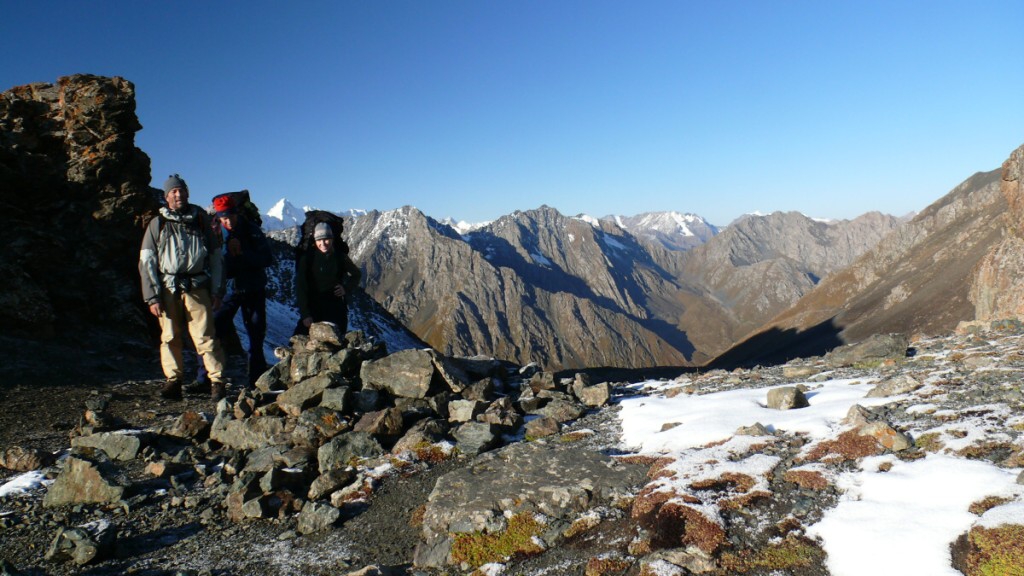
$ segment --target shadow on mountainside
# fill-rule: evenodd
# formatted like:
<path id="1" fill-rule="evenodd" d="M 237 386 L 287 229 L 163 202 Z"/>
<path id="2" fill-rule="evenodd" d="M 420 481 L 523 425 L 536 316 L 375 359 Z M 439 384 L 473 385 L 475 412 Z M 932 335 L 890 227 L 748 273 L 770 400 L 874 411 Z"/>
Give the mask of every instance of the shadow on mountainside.
<path id="1" fill-rule="evenodd" d="M 789 329 L 785 330 L 774 328 L 756 335 L 735 346 L 705 365 L 699 367 L 667 366 L 636 368 L 601 367 L 581 369 L 567 369 L 556 373 L 556 378 L 570 378 L 577 373 L 587 374 L 592 382 L 637 382 L 654 379 L 673 379 L 682 375 L 718 369 L 729 371 L 739 368 L 780 365 L 796 358 L 821 356 L 846 343 L 840 337 L 842 329 L 833 318 L 805 330 Z"/>
<path id="2" fill-rule="evenodd" d="M 476 232 L 470 245 L 475 250 L 481 253 L 495 268 L 506 267 L 514 270 L 531 290 L 541 289 L 549 293 L 565 292 L 583 300 L 592 301 L 599 307 L 625 314 L 620 305 L 607 296 L 598 295 L 587 283 L 585 279 L 573 275 L 549 260 L 546 265 L 524 258 L 508 240 L 488 232 Z"/>
<path id="3" fill-rule="evenodd" d="M 845 343 L 840 337 L 842 329 L 833 318 L 805 330 L 773 328 L 757 334 L 734 346 L 707 364 L 705 369 L 717 369 L 730 370 L 755 366 L 767 366 L 783 364 L 796 358 L 821 356 Z"/>
<path id="4" fill-rule="evenodd" d="M 697 348 L 691 342 L 687 334 L 677 326 L 671 324 L 663 320 L 651 318 L 647 319 L 633 318 L 636 322 L 659 337 L 683 355 L 688 361 L 692 361 Z"/>

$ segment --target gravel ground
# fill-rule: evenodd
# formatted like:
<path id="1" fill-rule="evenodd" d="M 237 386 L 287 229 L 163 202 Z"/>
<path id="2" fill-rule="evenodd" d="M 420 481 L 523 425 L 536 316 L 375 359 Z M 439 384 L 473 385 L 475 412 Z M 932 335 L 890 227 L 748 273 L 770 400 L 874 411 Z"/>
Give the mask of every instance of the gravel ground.
<path id="1" fill-rule="evenodd" d="M 142 459 L 122 466 L 142 494 L 126 507 L 86 505 L 48 509 L 40 506 L 44 490 L 0 500 L 0 574 L 59 575 L 71 574 L 222 575 L 347 574 L 372 564 L 387 568 L 387 574 L 436 574 L 411 568 L 413 552 L 421 537 L 417 517 L 439 477 L 468 463 L 469 459 L 454 459 L 429 467 L 416 465 L 387 477 L 376 489 L 368 504 L 347 511 L 333 530 L 298 536 L 296 516 L 236 523 L 227 520 L 221 506 L 224 492 L 195 485 L 184 491 L 143 483 Z M 56 451 L 65 449 L 87 401 L 95 396 L 109 398 L 109 412 L 139 428 L 160 426 L 187 409 L 212 412 L 215 404 L 206 396 L 189 394 L 183 402 L 161 401 L 156 394 L 161 380 L 154 350 L 123 344 L 111 346 L 120 352 L 102 358 L 67 346 L 28 344 L 0 337 L 0 355 L 10 360 L 0 367 L 0 449 L 15 445 Z M 1015 420 L 995 419 L 987 407 L 1000 402 L 1017 415 L 1024 401 L 1019 382 L 1024 373 L 1024 334 L 1010 334 L 991 339 L 963 336 L 917 342 L 916 356 L 898 364 L 833 370 L 828 377 L 891 377 L 907 373 L 933 382 L 927 401 L 935 405 L 935 411 L 910 410 L 925 399 L 913 397 L 886 405 L 876 414 L 900 428 L 920 434 L 946 422 L 951 414 L 1002 441 L 967 456 L 999 463 L 1015 453 L 1005 445 L 1023 434 Z M 723 514 L 731 549 L 756 550 L 773 534 L 765 529 L 794 514 L 810 524 L 837 501 L 838 493 L 833 487 L 823 491 L 805 490 L 780 478 L 803 443 L 800 438 L 786 437 L 768 449 L 782 461 L 771 484 L 772 500 Z M 541 555 L 508 563 L 502 576 L 585 575 L 587 561 L 594 558 L 618 558 L 627 566 L 614 574 L 639 574 L 637 559 L 626 550 L 636 533 L 636 525 L 620 511 L 603 511 L 602 527 L 569 539 Z M 83 568 L 72 563 L 44 560 L 47 549 L 61 528 L 76 526 L 104 517 L 117 527 L 118 537 L 114 557 Z M 738 388 L 762 388 L 792 381 L 781 366 L 744 371 L 698 374 L 691 378 L 695 394 Z M 586 430 L 573 445 L 615 455 L 619 429 L 615 406 L 591 414 L 573 424 L 566 432 Z M 827 576 L 821 557 L 809 566 L 782 572 L 754 571 L 753 575 Z M 227 374 L 236 382 L 243 381 L 243 358 L 232 357 Z M 0 468 L 0 484 L 16 474 Z M 923 451 L 917 447 L 902 458 L 923 457 Z"/>
<path id="2" fill-rule="evenodd" d="M 50 509 L 42 508 L 43 489 L 0 500 L 0 561 L 26 575 L 200 574 L 243 575 L 343 574 L 370 565 L 389 567 L 397 574 L 429 574 L 411 567 L 413 552 L 420 539 L 420 527 L 415 520 L 439 476 L 469 462 L 460 458 L 386 478 L 376 489 L 369 504 L 346 513 L 333 531 L 307 535 L 296 534 L 296 516 L 234 524 L 226 519 L 220 505 L 222 495 L 194 487 L 185 492 L 156 489 L 142 471 L 142 459 L 121 464 L 125 478 L 146 490 L 146 496 L 128 508 L 88 505 Z M 107 413 L 138 429 L 166 424 L 186 410 L 213 412 L 216 404 L 204 394 L 187 394 L 183 401 L 163 400 L 156 394 L 162 381 L 155 347 L 111 342 L 108 348 L 119 352 L 106 355 L 85 352 L 69 344 L 26 342 L 0 336 L 0 354 L 12 360 L 0 368 L 0 449 L 15 446 L 58 452 L 66 450 L 88 400 L 101 397 L 109 400 Z M 71 562 L 46 561 L 46 551 L 60 530 L 104 518 L 117 526 L 117 543 L 113 558 L 82 568 Z M 557 569 L 566 562 L 578 566 L 582 548 L 607 548 L 607 543 L 580 541 L 544 560 L 533 559 L 530 570 L 541 573 L 573 573 Z M 603 431 L 616 420 L 607 410 L 576 423 L 573 429 L 594 427 Z M 244 356 L 231 356 L 226 371 L 229 381 L 244 382 Z M 611 433 L 589 435 L 583 445 L 600 450 L 614 440 Z M 15 472 L 0 468 L 0 485 L 16 476 Z M 61 362 L 42 362 L 44 358 L 60 358 Z M 238 384 L 231 384 L 228 392 L 238 391 Z"/>

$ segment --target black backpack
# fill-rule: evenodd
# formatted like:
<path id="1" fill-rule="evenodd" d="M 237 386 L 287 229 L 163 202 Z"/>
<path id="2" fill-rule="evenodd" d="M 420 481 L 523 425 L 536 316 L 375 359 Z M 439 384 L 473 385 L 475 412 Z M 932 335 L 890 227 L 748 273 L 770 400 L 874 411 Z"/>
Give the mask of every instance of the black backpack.
<path id="1" fill-rule="evenodd" d="M 347 254 L 348 248 L 342 237 L 344 222 L 342 217 L 330 212 L 321 210 L 310 210 L 305 213 L 305 220 L 300 228 L 300 236 L 295 251 L 296 263 L 303 254 L 315 247 L 314 234 L 315 227 L 322 222 L 330 225 L 333 233 L 335 249 Z"/>
<path id="2" fill-rule="evenodd" d="M 231 197 L 237 210 L 245 219 L 259 228 L 262 228 L 262 217 L 258 208 L 251 200 L 249 191 L 245 188 L 244 190 L 233 192 L 228 192 L 215 196 L 213 200 L 223 197 Z"/>

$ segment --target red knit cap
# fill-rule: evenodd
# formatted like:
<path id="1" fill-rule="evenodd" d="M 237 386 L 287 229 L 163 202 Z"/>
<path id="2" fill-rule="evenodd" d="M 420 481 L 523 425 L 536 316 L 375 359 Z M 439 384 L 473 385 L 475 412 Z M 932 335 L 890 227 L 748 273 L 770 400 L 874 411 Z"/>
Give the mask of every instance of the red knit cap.
<path id="1" fill-rule="evenodd" d="M 213 198 L 213 206 L 217 217 L 227 216 L 235 211 L 235 204 L 233 198 L 227 195 L 223 195 Z"/>

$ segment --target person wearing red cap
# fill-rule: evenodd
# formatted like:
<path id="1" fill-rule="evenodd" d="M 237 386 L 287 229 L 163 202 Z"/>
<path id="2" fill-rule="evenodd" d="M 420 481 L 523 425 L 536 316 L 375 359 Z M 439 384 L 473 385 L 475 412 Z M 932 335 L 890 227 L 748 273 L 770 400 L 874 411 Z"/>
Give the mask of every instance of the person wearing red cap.
<path id="1" fill-rule="evenodd" d="M 233 195 L 223 194 L 213 198 L 213 207 L 224 237 L 224 259 L 227 282 L 226 296 L 214 315 L 217 334 L 223 334 L 230 330 L 235 316 L 240 310 L 249 341 L 248 358 L 248 381 L 250 388 L 267 368 L 263 347 L 266 333 L 266 289 L 267 279 L 266 268 L 273 264 L 273 256 L 267 239 L 261 228 L 241 215 Z M 210 386 L 205 367 L 200 363 L 195 387 L 189 390 L 205 390 Z"/>
<path id="2" fill-rule="evenodd" d="M 189 203 L 189 191 L 186 182 L 176 174 L 168 178 L 164 185 L 166 206 L 160 208 L 158 216 L 147 226 L 140 251 L 139 270 L 141 278 L 143 298 L 151 313 L 159 319 L 161 330 L 160 358 L 163 371 L 167 379 L 160 391 L 161 396 L 170 399 L 182 399 L 183 344 L 186 327 L 212 383 L 213 396 L 216 400 L 224 395 L 223 371 L 224 361 L 223 351 L 214 336 L 213 310 L 219 306 L 224 290 L 223 258 L 219 239 L 212 228 L 209 215 L 200 207 Z"/>

